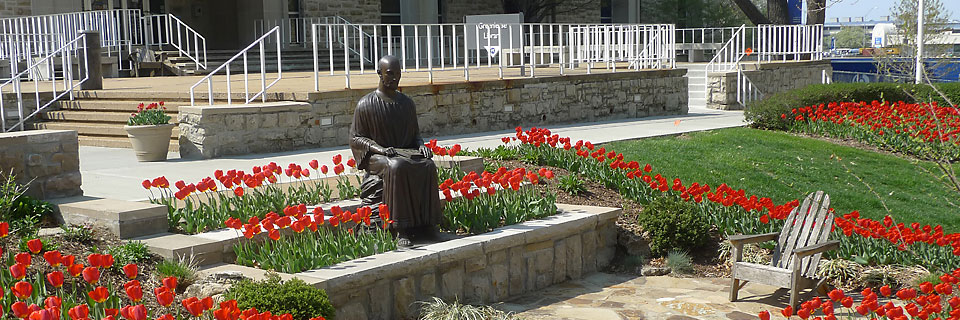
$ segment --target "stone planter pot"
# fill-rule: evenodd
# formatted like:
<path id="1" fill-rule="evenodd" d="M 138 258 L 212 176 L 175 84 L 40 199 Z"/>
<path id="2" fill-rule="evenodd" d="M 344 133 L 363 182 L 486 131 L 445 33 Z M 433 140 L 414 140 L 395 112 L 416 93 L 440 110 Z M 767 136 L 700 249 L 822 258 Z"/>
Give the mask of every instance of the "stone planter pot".
<path id="1" fill-rule="evenodd" d="M 165 124 L 161 125 L 123 126 L 127 133 L 139 162 L 158 161 L 166 161 L 171 139 L 171 135 L 174 124 Z"/>

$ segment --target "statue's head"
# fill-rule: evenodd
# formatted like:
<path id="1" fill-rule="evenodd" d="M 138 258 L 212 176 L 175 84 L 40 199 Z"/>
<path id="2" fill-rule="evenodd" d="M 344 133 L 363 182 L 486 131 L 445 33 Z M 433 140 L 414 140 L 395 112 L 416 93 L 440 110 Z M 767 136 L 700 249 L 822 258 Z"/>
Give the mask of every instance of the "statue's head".
<path id="1" fill-rule="evenodd" d="M 377 72 L 380 77 L 379 88 L 382 90 L 395 90 L 398 88 L 401 77 L 401 65 L 399 59 L 391 54 L 383 57 L 379 60 Z"/>

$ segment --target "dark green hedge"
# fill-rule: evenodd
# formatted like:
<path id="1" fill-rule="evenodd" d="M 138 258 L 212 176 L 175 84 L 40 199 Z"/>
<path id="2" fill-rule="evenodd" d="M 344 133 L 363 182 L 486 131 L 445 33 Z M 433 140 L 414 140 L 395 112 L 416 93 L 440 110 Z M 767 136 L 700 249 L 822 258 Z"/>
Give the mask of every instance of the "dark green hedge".
<path id="1" fill-rule="evenodd" d="M 869 102 L 874 100 L 881 101 L 930 102 L 935 101 L 941 104 L 946 102 L 932 88 L 927 85 L 904 84 L 898 83 L 836 83 L 834 84 L 819 84 L 771 95 L 758 102 L 750 104 L 745 111 L 745 118 L 755 128 L 782 130 L 787 128 L 787 120 L 781 119 L 781 114 L 790 114 L 792 108 L 802 107 L 832 102 L 865 101 Z M 937 88 L 945 94 L 955 104 L 960 103 L 960 83 L 949 83 L 947 84 L 937 84 Z M 917 101 L 910 96 L 916 97 Z"/>

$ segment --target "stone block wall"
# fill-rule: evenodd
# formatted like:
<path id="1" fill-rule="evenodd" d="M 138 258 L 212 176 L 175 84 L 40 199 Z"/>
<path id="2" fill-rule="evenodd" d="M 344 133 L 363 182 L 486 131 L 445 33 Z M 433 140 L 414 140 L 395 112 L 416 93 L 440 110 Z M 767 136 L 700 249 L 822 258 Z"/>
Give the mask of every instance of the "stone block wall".
<path id="1" fill-rule="evenodd" d="M 32 15 L 31 0 L 0 0 L 0 18 L 5 18 L 23 16 L 27 16 Z"/>
<path id="2" fill-rule="evenodd" d="M 381 23 L 381 1 L 373 0 L 302 0 L 302 17 L 322 17 L 335 16 L 339 15 L 352 23 Z"/>
<path id="3" fill-rule="evenodd" d="M 670 70 L 649 70 L 552 77 L 484 81 L 437 85 L 426 85 L 400 88 L 417 104 L 419 126 L 423 136 L 454 135 L 524 127 L 624 119 L 664 115 L 687 114 L 687 81 L 684 69 Z M 224 106 L 184 107 L 180 108 L 181 156 L 210 158 L 226 155 L 257 153 L 347 145 L 349 138 L 349 130 L 357 101 L 372 89 L 356 89 L 331 92 L 318 92 L 309 94 L 309 105 L 301 103 L 276 103 Z"/>
<path id="4" fill-rule="evenodd" d="M 743 73 L 764 96 L 769 96 L 781 92 L 805 87 L 809 85 L 822 83 L 824 71 L 828 77 L 832 74 L 832 68 L 829 59 L 820 61 L 780 62 L 761 63 L 757 70 L 742 71 Z M 710 73 L 707 80 L 708 86 L 707 108 L 729 110 L 743 109 L 737 101 L 737 72 L 728 72 L 726 73 Z"/>
<path id="5" fill-rule="evenodd" d="M 225 155 L 259 153 L 265 153 L 306 148 L 314 145 L 304 139 L 306 126 L 302 118 L 310 112 L 310 105 L 303 102 L 284 101 L 259 104 L 200 106 L 183 106 L 179 108 L 179 122 L 180 138 L 179 143 L 181 158 L 212 158 Z"/>
<path id="6" fill-rule="evenodd" d="M 562 205 L 557 205 L 564 209 L 564 213 L 549 218 L 496 229 L 492 232 L 401 251 L 394 251 L 325 268 L 299 273 L 293 276 L 319 280 L 315 285 L 326 290 L 337 311 L 338 318 L 351 319 L 396 319 L 415 318 L 417 314 L 417 301 L 432 301 L 433 297 L 473 304 L 489 304 L 584 276 L 608 265 L 614 256 L 617 239 L 615 221 L 620 209 Z"/>
<path id="7" fill-rule="evenodd" d="M 81 175 L 79 170 L 78 135 L 76 131 L 66 130 L 33 130 L 5 133 L 0 133 L 0 168 L 5 176 L 12 171 L 16 176 L 18 183 L 25 185 L 30 184 L 26 194 L 30 196 L 45 199 L 68 197 L 82 195 L 81 184 Z"/>

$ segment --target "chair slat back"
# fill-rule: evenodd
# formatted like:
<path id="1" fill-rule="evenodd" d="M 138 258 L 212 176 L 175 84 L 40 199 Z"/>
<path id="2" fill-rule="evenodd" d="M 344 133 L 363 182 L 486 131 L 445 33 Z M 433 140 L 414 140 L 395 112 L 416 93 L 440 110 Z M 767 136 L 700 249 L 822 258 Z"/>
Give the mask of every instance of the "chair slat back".
<path id="1" fill-rule="evenodd" d="M 827 240 L 832 227 L 833 221 L 832 215 L 829 211 L 829 196 L 820 190 L 807 196 L 802 203 L 800 207 L 793 210 L 785 221 L 784 227 L 780 234 L 771 266 L 782 268 L 791 269 L 793 265 L 792 255 L 795 249 L 819 243 Z M 820 253 L 803 259 L 800 264 L 803 275 L 810 277 L 815 275 Z"/>

